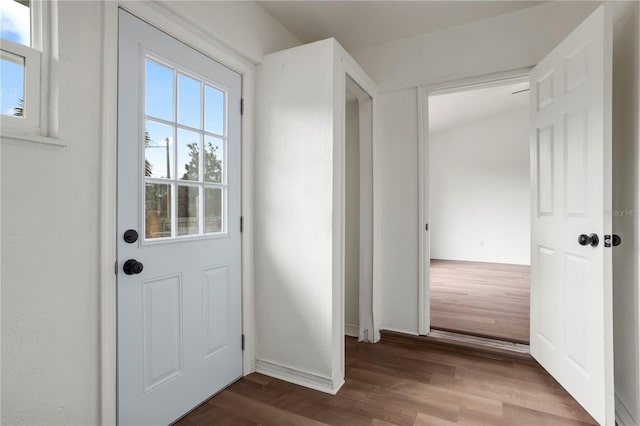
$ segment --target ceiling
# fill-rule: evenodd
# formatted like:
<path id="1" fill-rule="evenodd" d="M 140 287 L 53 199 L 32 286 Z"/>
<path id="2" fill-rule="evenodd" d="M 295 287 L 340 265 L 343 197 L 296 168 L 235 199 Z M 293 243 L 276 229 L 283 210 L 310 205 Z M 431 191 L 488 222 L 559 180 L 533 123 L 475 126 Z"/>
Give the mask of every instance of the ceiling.
<path id="1" fill-rule="evenodd" d="M 511 83 L 511 84 L 439 95 L 429 96 L 429 133 L 436 133 L 444 131 L 463 124 L 479 120 L 510 111 L 528 107 L 529 101 L 529 91 L 512 94 L 529 88 L 529 82 Z"/>
<path id="2" fill-rule="evenodd" d="M 349 52 L 393 41 L 439 30 L 515 11 L 544 3 L 540 1 L 367 1 L 319 1 L 313 0 L 301 1 L 258 1 L 259 4 L 303 43 L 309 43 L 334 36 Z"/>

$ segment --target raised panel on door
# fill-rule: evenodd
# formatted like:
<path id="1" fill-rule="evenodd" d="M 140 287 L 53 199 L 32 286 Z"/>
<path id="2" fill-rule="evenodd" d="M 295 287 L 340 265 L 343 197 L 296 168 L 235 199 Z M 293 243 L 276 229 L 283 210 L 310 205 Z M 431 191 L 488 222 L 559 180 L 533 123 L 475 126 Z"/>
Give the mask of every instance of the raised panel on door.
<path id="1" fill-rule="evenodd" d="M 147 392 L 182 373 L 183 368 L 182 305 L 181 276 L 177 275 L 142 281 L 143 294 L 142 303 L 143 337 L 144 392 Z"/>
<path id="2" fill-rule="evenodd" d="M 228 308 L 229 304 L 228 290 L 229 284 L 229 280 L 228 265 L 222 265 L 203 269 L 202 296 L 203 303 L 204 321 L 203 327 L 204 333 L 204 359 L 211 357 L 228 348 L 230 337 L 227 333 L 230 313 Z"/>

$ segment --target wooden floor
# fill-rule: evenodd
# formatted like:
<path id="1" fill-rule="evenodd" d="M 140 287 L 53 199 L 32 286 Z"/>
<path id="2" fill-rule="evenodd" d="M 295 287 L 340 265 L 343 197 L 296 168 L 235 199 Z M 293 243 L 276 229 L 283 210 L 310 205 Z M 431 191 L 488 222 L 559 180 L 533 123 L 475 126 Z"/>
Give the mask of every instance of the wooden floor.
<path id="1" fill-rule="evenodd" d="M 352 338 L 346 338 L 346 382 L 337 395 L 333 396 L 291 384 L 259 374 L 252 374 L 240 380 L 190 413 L 176 424 L 182 426 L 207 425 L 443 425 L 459 424 L 478 425 L 565 425 L 597 424 L 535 361 L 493 355 L 471 350 L 452 348 L 435 344 L 383 341 L 374 345 L 358 342 Z"/>
<path id="2" fill-rule="evenodd" d="M 528 344 L 529 340 L 529 266 L 442 260 L 431 260 L 430 288 L 431 304 L 431 326 L 438 329 L 473 334 Z"/>

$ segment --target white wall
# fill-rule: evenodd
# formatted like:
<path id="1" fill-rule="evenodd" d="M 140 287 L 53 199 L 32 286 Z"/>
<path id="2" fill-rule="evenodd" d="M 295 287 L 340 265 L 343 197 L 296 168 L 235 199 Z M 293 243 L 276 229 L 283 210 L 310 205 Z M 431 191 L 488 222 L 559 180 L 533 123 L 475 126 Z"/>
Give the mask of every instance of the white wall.
<path id="1" fill-rule="evenodd" d="M 103 12 L 101 3 L 92 1 L 59 1 L 59 45 L 60 139 L 68 146 L 61 148 L 1 138 L 1 204 L 2 328 L 1 332 L 2 410 L 0 422 L 4 424 L 89 425 L 98 423 L 100 390 L 99 258 L 101 145 L 102 107 L 101 90 L 103 66 L 101 53 Z M 245 57 L 261 55 L 263 49 L 278 50 L 298 44 L 297 40 L 252 2 L 237 6 L 208 2 L 205 9 L 202 4 L 184 4 L 184 11 L 204 23 L 217 22 L 217 31 L 231 41 L 238 39 L 242 42 L 236 47 Z"/>
<path id="2" fill-rule="evenodd" d="M 429 135 L 429 176 L 431 259 L 441 259 L 504 263 L 528 265 L 530 261 L 530 211 L 529 156 L 529 107 L 467 123 Z"/>
<path id="3" fill-rule="evenodd" d="M 239 52 L 253 63 L 261 62 L 263 55 L 301 44 L 299 40 L 261 7 L 253 1 L 191 1 L 161 0 L 164 6 L 183 15 L 187 16 L 195 22 L 216 35 L 218 39 L 225 43 L 234 50 Z"/>
<path id="4" fill-rule="evenodd" d="M 415 86 L 425 84 L 430 85 L 457 79 L 496 73 L 533 66 L 597 6 L 597 2 L 549 2 L 542 5 L 433 33 L 352 52 L 354 57 L 379 85 L 382 93 L 380 103 L 380 154 L 382 161 L 383 192 L 381 196 L 383 201 L 381 255 L 382 328 L 418 333 L 418 232 L 423 232 L 417 216 L 418 178 L 418 118 Z"/>
<path id="5" fill-rule="evenodd" d="M 640 49 L 638 4 L 617 2 L 614 9 L 616 18 L 614 29 L 613 86 L 613 231 L 624 239 L 622 244 L 613 250 L 614 358 L 617 419 L 620 425 L 636 425 L 640 423 L 640 370 L 638 300 L 639 259 L 640 175 L 640 161 L 639 136 L 640 132 L 639 101 Z"/>
<path id="6" fill-rule="evenodd" d="M 256 366 L 259 371 L 265 366 L 284 367 L 327 379 L 333 377 L 332 364 L 333 350 L 332 335 L 335 318 L 332 312 L 333 232 L 333 83 L 333 44 L 328 40 L 269 55 L 258 68 L 256 101 L 257 121 L 255 204 L 257 211 L 255 227 L 256 313 Z"/>
<path id="7" fill-rule="evenodd" d="M 536 63 L 572 29 L 576 26 L 598 6 L 599 2 L 583 2 L 560 1 L 552 2 L 460 26 L 352 52 L 353 56 L 384 91 L 446 81 L 531 66 Z"/>
<path id="8" fill-rule="evenodd" d="M 359 103 L 357 98 L 346 103 L 345 134 L 345 174 L 346 178 L 345 217 L 345 332 L 349 335 L 357 337 L 359 332 L 359 309 L 360 235 L 360 166 Z"/>
<path id="9" fill-rule="evenodd" d="M 345 87 L 348 74 L 377 101 L 377 89 L 360 68 L 333 38 L 267 55 L 258 69 L 257 98 L 255 193 L 255 283 L 257 344 L 256 349 L 256 371 L 334 394 L 344 384 L 345 191 L 345 120 L 346 100 Z M 370 316 L 372 308 L 360 303 L 360 308 Z M 360 290 L 373 291 L 360 282 Z M 367 330 L 370 337 L 374 330 Z"/>

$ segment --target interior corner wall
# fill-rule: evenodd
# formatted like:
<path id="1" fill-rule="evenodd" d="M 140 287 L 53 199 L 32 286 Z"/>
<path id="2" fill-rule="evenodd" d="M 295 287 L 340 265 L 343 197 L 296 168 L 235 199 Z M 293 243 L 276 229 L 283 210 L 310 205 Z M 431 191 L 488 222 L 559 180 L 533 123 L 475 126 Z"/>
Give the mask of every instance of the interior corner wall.
<path id="1" fill-rule="evenodd" d="M 265 56 L 257 71 L 255 178 L 255 234 L 256 362 L 257 370 L 277 376 L 279 372 L 326 382 L 333 378 L 334 334 L 333 267 L 333 177 L 334 106 L 333 89 L 334 82 L 333 40 L 326 40 Z M 340 333 L 343 340 L 344 328 Z"/>
<path id="2" fill-rule="evenodd" d="M 214 33 L 219 40 L 234 50 L 240 52 L 252 62 L 259 63 L 264 55 L 299 45 L 302 43 L 281 24 L 264 10 L 256 1 L 213 1 L 189 0 L 173 1 L 161 0 L 162 6 L 174 12 L 187 17 L 210 32 Z"/>
<path id="3" fill-rule="evenodd" d="M 99 274 L 101 213 L 100 208 L 101 151 L 102 141 L 102 74 L 105 68 L 101 54 L 103 15 L 102 1 L 58 1 L 59 64 L 59 136 L 66 147 L 57 147 L 0 137 L 1 177 L 0 202 L 2 207 L 0 241 L 2 278 L 1 335 L 1 424 L 22 425 L 92 425 L 100 423 L 100 287 Z M 280 50 L 300 42 L 252 1 L 237 7 L 202 1 L 194 17 L 183 11 L 183 15 L 206 22 L 211 18 L 228 21 L 225 27 L 219 26 L 216 32 L 246 56 L 262 56 L 262 49 Z"/>
<path id="4" fill-rule="evenodd" d="M 428 141 L 429 148 L 430 246 L 432 259 L 440 259 L 530 265 L 530 185 L 529 162 L 529 108 L 516 110 L 460 125 L 429 136 Z"/>
<path id="5" fill-rule="evenodd" d="M 418 330 L 418 234 L 422 229 L 418 222 L 418 123 L 416 87 L 533 66 L 598 6 L 599 2 L 550 2 L 537 6 L 437 32 L 352 52 L 352 56 L 376 82 L 380 90 L 379 152 L 381 168 L 378 172 L 382 178 L 381 198 L 382 204 L 381 230 L 382 240 L 379 245 L 383 262 L 380 266 L 381 327 L 416 334 Z"/>
<path id="6" fill-rule="evenodd" d="M 621 236 L 623 244 L 613 249 L 613 279 L 614 353 L 616 412 L 618 423 L 622 426 L 636 425 L 640 423 L 640 328 L 638 311 L 639 303 L 638 281 L 640 276 L 640 252 L 639 248 L 640 234 L 640 141 L 640 111 L 639 107 L 640 89 L 640 15 L 637 2 L 614 2 L 613 106 L 613 232 Z"/>

